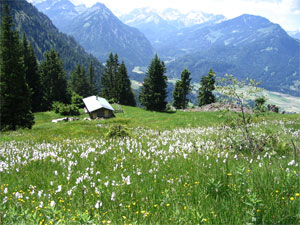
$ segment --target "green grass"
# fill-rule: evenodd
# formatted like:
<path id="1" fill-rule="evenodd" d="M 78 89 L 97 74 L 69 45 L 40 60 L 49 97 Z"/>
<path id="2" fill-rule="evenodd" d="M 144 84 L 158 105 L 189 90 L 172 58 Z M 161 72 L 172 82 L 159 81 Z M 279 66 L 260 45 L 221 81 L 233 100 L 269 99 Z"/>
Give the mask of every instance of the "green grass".
<path id="1" fill-rule="evenodd" d="M 0 141 L 25 140 L 32 140 L 45 141 L 71 139 L 92 137 L 103 136 L 109 129 L 105 126 L 100 127 L 95 125 L 100 125 L 119 124 L 128 126 L 132 128 L 140 127 L 160 131 L 181 128 L 189 128 L 215 126 L 225 121 L 225 119 L 222 112 L 187 112 L 179 111 L 175 113 L 164 113 L 148 111 L 134 107 L 122 106 L 124 113 L 117 113 L 115 118 L 107 120 L 87 121 L 83 121 L 84 118 L 89 116 L 81 110 L 80 120 L 73 122 L 63 122 L 55 124 L 51 122 L 53 119 L 62 118 L 62 116 L 53 112 L 44 112 L 35 114 L 35 124 L 31 130 L 21 130 L 14 132 L 7 132 L 0 136 Z M 269 120 L 294 120 L 300 117 L 298 114 L 285 115 L 272 113 L 268 113 L 258 119 L 258 121 L 262 119 Z"/>
<path id="2" fill-rule="evenodd" d="M 107 120 L 87 121 L 81 119 L 87 115 L 80 115 L 81 121 L 53 124 L 50 120 L 62 117 L 52 112 L 40 113 L 35 114 L 36 123 L 32 130 L 23 130 L 1 133 L 0 150 L 0 224 L 300 224 L 300 201 L 299 166 L 291 160 L 300 161 L 299 153 L 295 154 L 290 140 L 293 139 L 299 149 L 300 143 L 300 115 L 267 114 L 257 119 L 251 130 L 257 140 L 265 141 L 262 149 L 257 152 L 250 152 L 240 131 L 219 125 L 225 120 L 221 112 L 187 112 L 165 113 L 150 112 L 137 108 L 123 106 L 124 113 L 116 114 L 116 118 Z M 113 124 L 125 126 L 130 130 L 131 137 L 119 138 L 109 138 L 105 135 Z"/>

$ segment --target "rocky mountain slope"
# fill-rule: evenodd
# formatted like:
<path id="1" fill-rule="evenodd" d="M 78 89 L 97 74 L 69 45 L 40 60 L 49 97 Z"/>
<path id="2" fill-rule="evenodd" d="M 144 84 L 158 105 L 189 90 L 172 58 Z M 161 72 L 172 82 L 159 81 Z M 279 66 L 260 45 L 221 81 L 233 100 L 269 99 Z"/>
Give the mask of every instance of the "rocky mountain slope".
<path id="1" fill-rule="evenodd" d="M 49 16 L 58 27 L 60 27 L 61 31 L 73 36 L 88 52 L 94 55 L 99 59 L 105 62 L 110 52 L 117 53 L 119 56 L 120 60 L 124 60 L 129 67 L 141 66 L 145 66 L 149 64 L 154 54 L 151 44 L 141 32 L 135 28 L 130 27 L 122 23 L 104 4 L 98 3 L 90 8 L 78 10 L 74 5 L 72 6 L 68 0 L 47 0 L 46 2 L 36 5 L 39 9 Z M 61 16 L 64 20 L 56 19 Z M 43 6 L 42 4 L 48 4 L 48 7 Z M 55 4 L 50 4 L 51 2 L 55 2 Z M 71 7 L 63 7 L 65 5 Z"/>
<path id="2" fill-rule="evenodd" d="M 79 15 L 81 11 L 87 9 L 84 7 L 83 9 L 79 7 L 77 7 L 71 2 L 67 0 L 48 0 L 37 4 L 34 6 L 40 11 L 46 14 L 52 21 L 59 30 L 62 30 L 62 28 L 68 25 L 69 21 Z"/>

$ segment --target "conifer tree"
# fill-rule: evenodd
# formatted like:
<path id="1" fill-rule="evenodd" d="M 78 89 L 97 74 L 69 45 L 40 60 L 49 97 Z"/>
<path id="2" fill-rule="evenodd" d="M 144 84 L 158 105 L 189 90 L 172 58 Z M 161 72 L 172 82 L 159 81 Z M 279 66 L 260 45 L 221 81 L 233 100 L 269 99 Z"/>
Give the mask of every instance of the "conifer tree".
<path id="1" fill-rule="evenodd" d="M 88 75 L 90 90 L 90 95 L 97 95 L 98 93 L 98 88 L 96 76 L 95 69 L 93 63 L 93 61 L 91 61 L 89 67 L 87 77 Z"/>
<path id="2" fill-rule="evenodd" d="M 173 93 L 173 98 L 174 100 L 173 105 L 176 109 L 180 109 L 184 108 L 182 106 L 183 91 L 182 88 L 182 82 L 183 81 L 179 80 L 177 82 L 176 80 L 175 87 Z"/>
<path id="3" fill-rule="evenodd" d="M 91 91 L 90 84 L 88 78 L 86 74 L 83 66 L 79 65 L 77 65 L 75 70 L 71 75 L 71 87 L 72 91 L 83 97 L 87 97 L 90 95 Z"/>
<path id="4" fill-rule="evenodd" d="M 175 88 L 173 94 L 174 102 L 173 104 L 175 108 L 179 109 L 183 109 L 187 107 L 188 101 L 187 96 L 189 92 L 191 89 L 191 83 L 190 85 L 191 80 L 190 75 L 191 73 L 186 69 L 184 69 L 181 74 L 181 80 L 177 81 L 175 85 Z"/>
<path id="5" fill-rule="evenodd" d="M 24 60 L 22 54 L 22 48 L 17 31 L 13 31 L 13 23 L 9 11 L 8 6 L 5 4 L 1 10 L 2 18 L 0 44 L 0 130 L 15 130 L 19 128 L 31 128 L 34 123 L 34 117 L 31 111 L 31 107 L 30 90 L 26 82 Z"/>
<path id="6" fill-rule="evenodd" d="M 116 83 L 116 78 L 119 64 L 118 61 L 118 56 L 116 53 L 115 56 L 111 53 L 110 52 L 109 58 L 106 63 L 106 67 L 101 77 L 101 96 L 109 100 L 117 101 L 118 96 L 117 93 L 118 93 Z"/>
<path id="7" fill-rule="evenodd" d="M 37 112 L 41 110 L 42 100 L 42 95 L 40 74 L 39 73 L 37 59 L 34 52 L 32 45 L 28 43 L 25 34 L 23 34 L 22 45 L 25 69 L 25 75 L 26 81 L 31 91 L 31 100 L 32 110 L 33 112 Z"/>
<path id="8" fill-rule="evenodd" d="M 118 69 L 118 71 L 116 81 L 117 81 L 118 99 L 118 103 L 123 104 L 121 105 L 136 106 L 136 103 L 135 98 L 133 92 L 131 88 L 131 84 L 130 80 L 128 76 L 127 69 L 124 62 L 123 60 Z"/>
<path id="9" fill-rule="evenodd" d="M 146 78 L 145 78 L 139 95 L 139 99 L 141 103 L 147 110 L 160 111 L 164 111 L 166 107 L 166 103 L 167 104 L 165 100 L 167 96 L 167 77 L 165 76 L 166 68 L 163 61 L 160 60 L 156 54 L 150 65 L 148 69 Z"/>
<path id="10" fill-rule="evenodd" d="M 50 51 L 45 53 L 45 59 L 41 62 L 40 67 L 41 80 L 44 94 L 43 109 L 48 110 L 50 109 L 53 102 L 56 101 L 64 103 L 70 103 L 71 99 L 71 95 L 68 91 L 67 84 L 66 75 L 62 65 L 62 61 L 59 57 L 57 52 L 52 49 Z"/>
<path id="11" fill-rule="evenodd" d="M 215 74 L 211 68 L 207 76 L 203 76 L 200 81 L 201 87 L 199 88 L 198 101 L 198 105 L 201 106 L 213 103 L 216 101 L 215 97 L 212 92 L 215 90 Z"/>

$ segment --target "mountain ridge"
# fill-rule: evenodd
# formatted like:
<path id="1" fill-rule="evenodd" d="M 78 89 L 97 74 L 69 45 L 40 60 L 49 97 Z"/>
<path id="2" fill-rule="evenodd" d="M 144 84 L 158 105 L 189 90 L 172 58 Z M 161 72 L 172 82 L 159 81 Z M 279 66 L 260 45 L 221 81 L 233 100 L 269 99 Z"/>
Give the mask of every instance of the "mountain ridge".
<path id="1" fill-rule="evenodd" d="M 154 51 L 150 43 L 143 34 L 135 28 L 130 27 L 124 24 L 102 3 L 96 3 L 96 4 L 73 17 L 71 17 L 62 21 L 56 21 L 58 27 L 60 27 L 62 31 L 72 36 L 84 47 L 86 51 L 94 55 L 99 59 L 103 61 L 107 59 L 110 52 L 117 53 L 120 59 L 125 61 L 126 65 L 132 69 L 136 66 L 147 66 L 154 54 Z M 66 9 L 62 9 L 61 14 L 68 15 Z M 43 11 L 47 14 L 50 10 L 55 12 L 56 8 L 52 8 L 47 11 Z M 65 2 L 69 0 L 57 0 L 61 2 Z M 38 8 L 41 5 L 37 4 Z"/>
<path id="2" fill-rule="evenodd" d="M 183 35 L 176 37 L 161 49 L 157 51 L 162 55 L 173 58 L 173 62 L 167 64 L 170 77 L 176 77 L 184 67 L 189 68 L 192 72 L 194 80 L 199 80 L 202 74 L 206 74 L 212 67 L 217 74 L 222 75 L 229 73 L 234 75 L 241 79 L 248 77 L 262 82 L 262 87 L 275 91 L 279 90 L 283 93 L 287 93 L 296 96 L 300 96 L 299 53 L 300 43 L 291 37 L 277 24 L 272 23 L 267 19 L 262 17 L 245 14 L 238 17 L 215 25 L 197 29 L 193 27 L 186 31 Z M 181 49 L 185 50 L 178 53 Z"/>

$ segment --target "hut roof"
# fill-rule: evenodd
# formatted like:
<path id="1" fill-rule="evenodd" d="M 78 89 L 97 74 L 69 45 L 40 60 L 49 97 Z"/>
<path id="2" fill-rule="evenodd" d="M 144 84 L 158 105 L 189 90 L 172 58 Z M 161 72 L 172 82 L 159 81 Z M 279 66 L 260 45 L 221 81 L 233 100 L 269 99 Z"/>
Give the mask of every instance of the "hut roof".
<path id="1" fill-rule="evenodd" d="M 113 107 L 110 105 L 106 99 L 96 96 L 89 96 L 91 97 L 84 98 L 83 101 L 85 105 L 85 106 L 89 112 L 92 112 L 97 110 L 103 108 L 113 111 L 114 111 Z"/>

